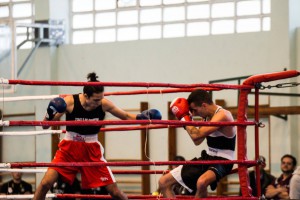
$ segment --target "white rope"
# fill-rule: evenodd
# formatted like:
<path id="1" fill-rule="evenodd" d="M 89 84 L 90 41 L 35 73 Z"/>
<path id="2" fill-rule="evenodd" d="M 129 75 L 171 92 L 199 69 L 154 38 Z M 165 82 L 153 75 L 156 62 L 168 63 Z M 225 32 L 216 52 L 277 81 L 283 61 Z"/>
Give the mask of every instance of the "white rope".
<path id="1" fill-rule="evenodd" d="M 32 199 L 34 195 L 32 194 L 28 194 L 24 195 L 0 195 L 0 199 Z M 46 198 L 54 198 L 58 195 L 55 194 L 46 194 Z"/>
<path id="2" fill-rule="evenodd" d="M 60 96 L 58 95 L 46 95 L 42 96 L 26 96 L 10 97 L 5 97 L 0 99 L 0 102 L 10 102 L 19 101 L 34 100 L 47 100 L 52 99 Z"/>
<path id="3" fill-rule="evenodd" d="M 11 164 L 9 163 L 0 163 L 0 168 L 11 168 Z"/>
<path id="4" fill-rule="evenodd" d="M 4 121 L 0 120 L 0 126 L 9 126 L 10 122 L 8 121 Z"/>
<path id="5" fill-rule="evenodd" d="M 64 132 L 63 130 L 41 130 L 39 131 L 32 131 L 10 132 L 0 132 L 0 136 L 22 136 L 35 135 L 52 134 L 60 134 Z"/>
<path id="6" fill-rule="evenodd" d="M 9 84 L 9 80 L 8 79 L 0 78 L 0 84 Z"/>
<path id="7" fill-rule="evenodd" d="M 15 168 L 11 169 L 0 169 L 0 172 L 15 172 L 30 173 L 44 173 L 48 170 L 46 169 L 40 169 L 42 168 L 38 169 L 26 169 Z"/>

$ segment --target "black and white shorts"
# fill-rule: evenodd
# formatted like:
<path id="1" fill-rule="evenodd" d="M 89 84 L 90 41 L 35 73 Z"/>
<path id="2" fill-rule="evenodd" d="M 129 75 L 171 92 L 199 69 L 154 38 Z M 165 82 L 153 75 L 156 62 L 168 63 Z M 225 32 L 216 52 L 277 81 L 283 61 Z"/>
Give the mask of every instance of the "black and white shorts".
<path id="1" fill-rule="evenodd" d="M 216 182 L 212 183 L 210 188 L 214 191 L 216 187 L 216 183 L 222 178 L 231 172 L 233 165 L 234 164 L 212 164 L 210 165 L 181 165 L 174 169 L 170 172 L 172 175 L 177 181 L 179 183 L 184 187 L 191 193 L 196 190 L 196 186 L 198 178 L 208 170 L 210 170 L 214 172 L 216 176 Z M 211 156 L 207 154 L 205 150 L 203 150 L 200 158 L 195 158 L 190 161 L 212 160 L 229 160 L 224 158 L 215 156 Z"/>

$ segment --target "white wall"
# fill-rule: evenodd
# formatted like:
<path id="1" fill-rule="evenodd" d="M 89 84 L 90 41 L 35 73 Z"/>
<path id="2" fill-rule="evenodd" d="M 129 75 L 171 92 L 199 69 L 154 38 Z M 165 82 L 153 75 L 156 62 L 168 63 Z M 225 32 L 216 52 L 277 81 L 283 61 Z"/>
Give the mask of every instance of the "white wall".
<path id="1" fill-rule="evenodd" d="M 19 79 L 71 81 L 86 81 L 86 74 L 94 70 L 99 76 L 101 81 L 110 82 L 152 82 L 175 83 L 207 83 L 212 80 L 279 71 L 286 67 L 288 69 L 299 69 L 299 64 L 291 66 L 291 61 L 295 56 L 291 53 L 289 7 L 293 1 L 272 0 L 271 31 L 254 33 L 183 38 L 125 42 L 85 45 L 62 45 L 53 53 L 53 49 L 41 48 L 21 74 Z M 280 157 L 285 153 L 300 154 L 292 151 L 291 146 L 292 140 L 291 133 L 298 128 L 286 121 L 271 116 L 270 128 L 271 132 L 271 148 L 272 173 L 276 175 L 280 174 L 279 163 Z M 121 96 L 107 97 L 122 108 L 126 109 L 139 107 L 140 100 L 149 102 L 151 108 L 160 109 L 165 120 L 167 115 L 167 102 L 178 96 L 187 97 L 188 93 L 178 94 Z M 121 133 L 107 134 L 106 159 L 115 159 L 121 150 L 123 155 L 129 158 L 140 157 L 139 152 L 130 150 L 128 152 L 123 150 L 134 144 L 139 143 L 139 137 L 135 137 L 136 133 Z M 153 161 L 168 160 L 167 137 L 167 130 L 153 130 L 149 131 L 150 152 L 149 156 Z M 82 87 L 64 87 L 30 86 L 19 86 L 15 95 L 38 95 L 54 93 L 74 93 L 81 92 Z M 189 159 L 198 155 L 205 145 L 194 147 L 185 131 L 180 130 L 178 134 L 178 153 Z M 27 107 L 20 108 L 15 105 L 7 104 L 5 108 L 12 112 L 20 113 L 23 109 L 36 110 L 38 114 L 36 118 L 41 120 L 47 103 L 45 102 L 34 104 L 27 102 Z M 214 93 L 215 98 L 224 98 L 229 106 L 236 105 L 236 96 L 230 91 L 226 90 L 219 93 Z M 248 157 L 252 160 L 254 156 L 253 147 L 252 128 L 249 128 Z M 271 97 L 270 102 L 272 106 L 285 105 L 290 105 L 289 100 Z M 106 87 L 106 91 L 114 91 L 142 89 L 147 88 L 120 88 Z M 265 149 L 269 145 L 264 138 L 260 143 L 262 149 L 261 153 L 267 157 Z M 19 64 L 23 61 L 28 51 L 23 51 L 18 54 Z M 50 140 L 45 139 L 38 144 L 45 144 L 42 149 L 50 147 Z M 45 161 L 50 161 L 50 152 L 45 152 L 37 147 L 37 152 L 44 152 L 46 157 Z M 155 190 L 158 177 L 152 177 L 152 190 Z M 268 134 L 268 128 L 260 130 L 262 134 Z M 275 92 L 289 92 L 291 89 L 282 89 Z M 295 22 L 293 27 L 299 27 L 299 23 Z M 289 116 L 289 120 L 295 120 L 294 116 Z M 119 144 L 121 137 L 124 144 Z M 293 102 L 299 105 L 298 99 Z M 299 61 L 299 51 L 296 57 Z M 269 101 L 262 97 L 264 102 Z M 299 38 L 297 44 L 299 49 Z M 162 169 L 166 167 L 155 167 Z"/>

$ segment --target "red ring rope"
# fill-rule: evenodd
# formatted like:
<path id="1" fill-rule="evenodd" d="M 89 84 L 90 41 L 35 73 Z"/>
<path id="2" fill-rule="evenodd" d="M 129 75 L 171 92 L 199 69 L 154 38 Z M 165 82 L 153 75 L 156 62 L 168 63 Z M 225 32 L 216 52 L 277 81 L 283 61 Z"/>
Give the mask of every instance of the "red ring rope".
<path id="1" fill-rule="evenodd" d="M 94 195 L 76 194 L 56 194 L 56 197 L 59 198 L 88 198 L 107 199 L 111 199 L 113 198 L 109 195 Z M 241 197 L 233 196 L 231 197 L 217 197 L 201 198 L 201 200 L 213 200 L 211 199 L 218 200 L 250 200 L 259 199 L 256 197 Z M 168 198 L 163 198 L 162 196 L 144 195 L 128 195 L 128 199 L 144 199 L 167 200 L 171 200 Z M 193 196 L 176 195 L 176 199 L 180 200 L 181 199 L 198 199 Z"/>
<path id="2" fill-rule="evenodd" d="M 104 132 L 113 131 L 120 131 L 137 130 L 144 130 L 157 129 L 170 128 L 183 127 L 180 125 L 169 125 L 171 126 L 167 125 L 145 125 L 141 126 L 135 126 L 119 127 L 114 127 L 100 128 L 100 131 Z"/>
<path id="3" fill-rule="evenodd" d="M 17 80 L 8 80 L 9 85 L 10 84 L 32 85 L 43 85 L 64 86 L 101 86 L 109 86 L 130 87 L 161 87 L 182 88 L 189 88 L 206 87 L 211 88 L 230 89 L 251 89 L 254 87 L 252 86 L 235 85 L 217 84 L 183 84 L 163 83 L 159 83 L 131 82 L 75 82 L 53 81 L 39 81 Z"/>
<path id="4" fill-rule="evenodd" d="M 231 164 L 252 165 L 256 165 L 257 163 L 256 161 L 244 160 L 211 160 L 207 161 L 157 161 L 153 162 L 147 161 L 137 161 L 115 162 L 71 162 L 49 163 L 31 163 L 33 162 L 11 163 L 5 165 L 10 165 L 11 168 L 28 167 L 71 167 L 69 166 L 77 167 L 81 166 L 82 167 L 87 167 L 108 166 L 146 166 L 153 165 L 157 166 L 166 165 L 197 165 L 201 164 L 205 165 L 212 164 Z"/>
<path id="5" fill-rule="evenodd" d="M 169 170 L 112 170 L 112 173 L 115 174 L 164 174 L 169 172 Z"/>
<path id="6" fill-rule="evenodd" d="M 213 88 L 176 88 L 174 89 L 170 89 L 152 90 L 143 90 L 127 91 L 121 92 L 123 91 L 113 92 L 106 92 L 105 91 L 104 96 L 119 95 L 127 95 L 144 94 L 155 94 L 172 93 L 189 92 L 191 92 L 196 89 L 202 89 L 208 91 L 216 91 L 221 89 Z"/>
<path id="7" fill-rule="evenodd" d="M 242 126 L 257 125 L 257 123 L 252 121 L 238 122 L 239 121 L 231 122 L 217 122 L 189 121 L 167 120 L 121 120 L 123 121 L 117 120 L 106 120 L 104 121 L 7 121 L 9 124 L 9 126 L 61 126 L 65 125 L 70 126 L 90 126 L 111 125 L 118 125 L 139 124 L 162 124 L 175 125 L 188 126 L 186 125 L 195 126 Z"/>

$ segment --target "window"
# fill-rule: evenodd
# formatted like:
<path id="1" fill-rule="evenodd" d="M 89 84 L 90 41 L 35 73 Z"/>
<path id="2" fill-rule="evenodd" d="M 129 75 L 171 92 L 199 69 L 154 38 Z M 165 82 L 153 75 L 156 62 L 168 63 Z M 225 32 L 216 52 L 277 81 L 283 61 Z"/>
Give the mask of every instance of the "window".
<path id="1" fill-rule="evenodd" d="M 208 19 L 210 15 L 210 11 L 209 6 L 208 4 L 203 4 L 205 5 L 192 5 L 187 7 L 187 18 L 188 20 L 193 19 Z"/>
<path id="2" fill-rule="evenodd" d="M 157 39 L 161 38 L 161 33 L 162 35 L 161 31 L 162 31 L 161 25 L 151 25 L 149 26 L 142 26 L 140 29 L 140 39 Z"/>
<path id="3" fill-rule="evenodd" d="M 179 23 L 181 24 L 168 24 L 164 25 L 164 35 L 163 33 L 164 38 L 181 37 L 185 36 L 184 35 L 184 27 L 185 27 L 183 23 Z"/>
<path id="4" fill-rule="evenodd" d="M 9 16 L 9 6 L 7 5 L 2 5 L 4 6 L 0 6 L 0 18 L 10 17 Z"/>
<path id="5" fill-rule="evenodd" d="M 137 40 L 138 38 L 138 28 L 136 27 L 127 27 L 125 28 L 120 28 L 118 29 L 117 38 L 118 41 L 124 41 L 133 40 Z"/>
<path id="6" fill-rule="evenodd" d="M 33 19 L 34 8 L 33 7 L 33 0 L 0 0 L 0 22 L 3 21 L 14 21 L 15 24 L 22 23 L 32 24 L 34 20 Z M 16 45 L 18 45 L 22 42 L 27 39 L 33 39 L 33 34 L 31 30 L 29 36 L 27 36 L 27 31 L 25 27 L 17 27 L 16 30 Z M 31 42 L 27 42 L 21 47 L 24 48 L 29 48 L 33 47 Z"/>
<path id="7" fill-rule="evenodd" d="M 135 10 L 131 11 L 122 11 L 118 12 L 117 20 L 117 24 L 120 25 L 133 25 L 138 23 L 138 12 Z"/>
<path id="8" fill-rule="evenodd" d="M 141 10 L 140 15 L 140 22 L 141 24 L 146 23 L 150 23 L 161 22 L 162 18 L 162 9 L 160 8 L 157 8 L 153 9 L 149 9 Z"/>
<path id="9" fill-rule="evenodd" d="M 258 18 L 249 18 L 245 19 L 241 19 L 237 20 L 237 31 L 238 33 L 245 32 L 255 32 L 259 31 L 261 26 L 260 21 L 260 19 Z"/>
<path id="10" fill-rule="evenodd" d="M 100 27 L 115 26 L 116 24 L 116 13 L 114 12 L 107 12 L 105 13 L 100 13 L 96 14 L 95 18 L 96 22 L 95 20 L 95 25 L 96 27 Z"/>
<path id="11" fill-rule="evenodd" d="M 234 15 L 234 11 L 235 11 L 234 7 L 234 3 L 233 2 L 229 2 L 227 3 L 213 3 L 211 7 L 212 13 L 212 18 L 216 18 L 233 17 Z"/>
<path id="12" fill-rule="evenodd" d="M 16 4 L 13 6 L 12 13 L 13 18 L 20 18 L 24 17 L 22 18 L 31 17 L 32 15 L 32 4 L 30 3 L 19 3 L 21 4 Z"/>
<path id="13" fill-rule="evenodd" d="M 210 27 L 210 23 L 206 22 L 192 22 L 187 24 L 187 36 L 194 36 L 209 35 Z"/>
<path id="14" fill-rule="evenodd" d="M 217 20 L 212 22 L 212 34 L 225 34 L 234 33 L 234 21 L 232 20 Z"/>
<path id="15" fill-rule="evenodd" d="M 181 21 L 185 19 L 185 10 L 183 6 L 179 7 L 174 7 L 164 8 L 163 17 L 164 15 L 163 20 L 164 22 L 179 21 Z"/>
<path id="16" fill-rule="evenodd" d="M 96 42 L 98 43 L 103 42 L 101 43 L 106 42 L 114 42 L 116 39 L 116 30 L 114 29 L 101 29 L 96 31 Z"/>
<path id="17" fill-rule="evenodd" d="M 116 1 L 114 0 L 95 0 L 95 10 L 101 11 L 102 10 L 108 10 L 115 9 L 116 7 Z M 82 1 L 81 2 L 82 4 Z"/>
<path id="18" fill-rule="evenodd" d="M 82 44 L 93 43 L 93 31 L 91 30 L 83 30 L 79 31 L 75 31 L 73 34 L 73 38 L 75 42 L 74 44 Z"/>
<path id="19" fill-rule="evenodd" d="M 93 19 L 93 14 L 83 14 L 81 15 L 77 14 L 79 15 L 74 15 L 73 19 L 73 23 L 72 25 L 74 29 L 75 29 L 92 28 L 94 24 L 93 20 L 94 18 Z"/>
<path id="20" fill-rule="evenodd" d="M 181 37 L 187 37 L 209 35 L 230 34 L 250 32 L 270 31 L 271 27 L 271 20 L 270 16 L 271 10 L 271 0 L 71 0 L 72 4 L 71 14 L 72 18 L 72 34 L 71 38 L 73 44 L 94 43 L 155 39 Z M 7 7 L 0 8 L 0 15 L 7 15 Z"/>
<path id="21" fill-rule="evenodd" d="M 260 2 L 261 4 L 260 0 L 254 0 L 250 1 L 246 1 L 238 2 L 237 5 L 237 12 L 238 10 L 237 14 L 238 16 L 249 15 L 256 15 L 260 14 Z"/>

